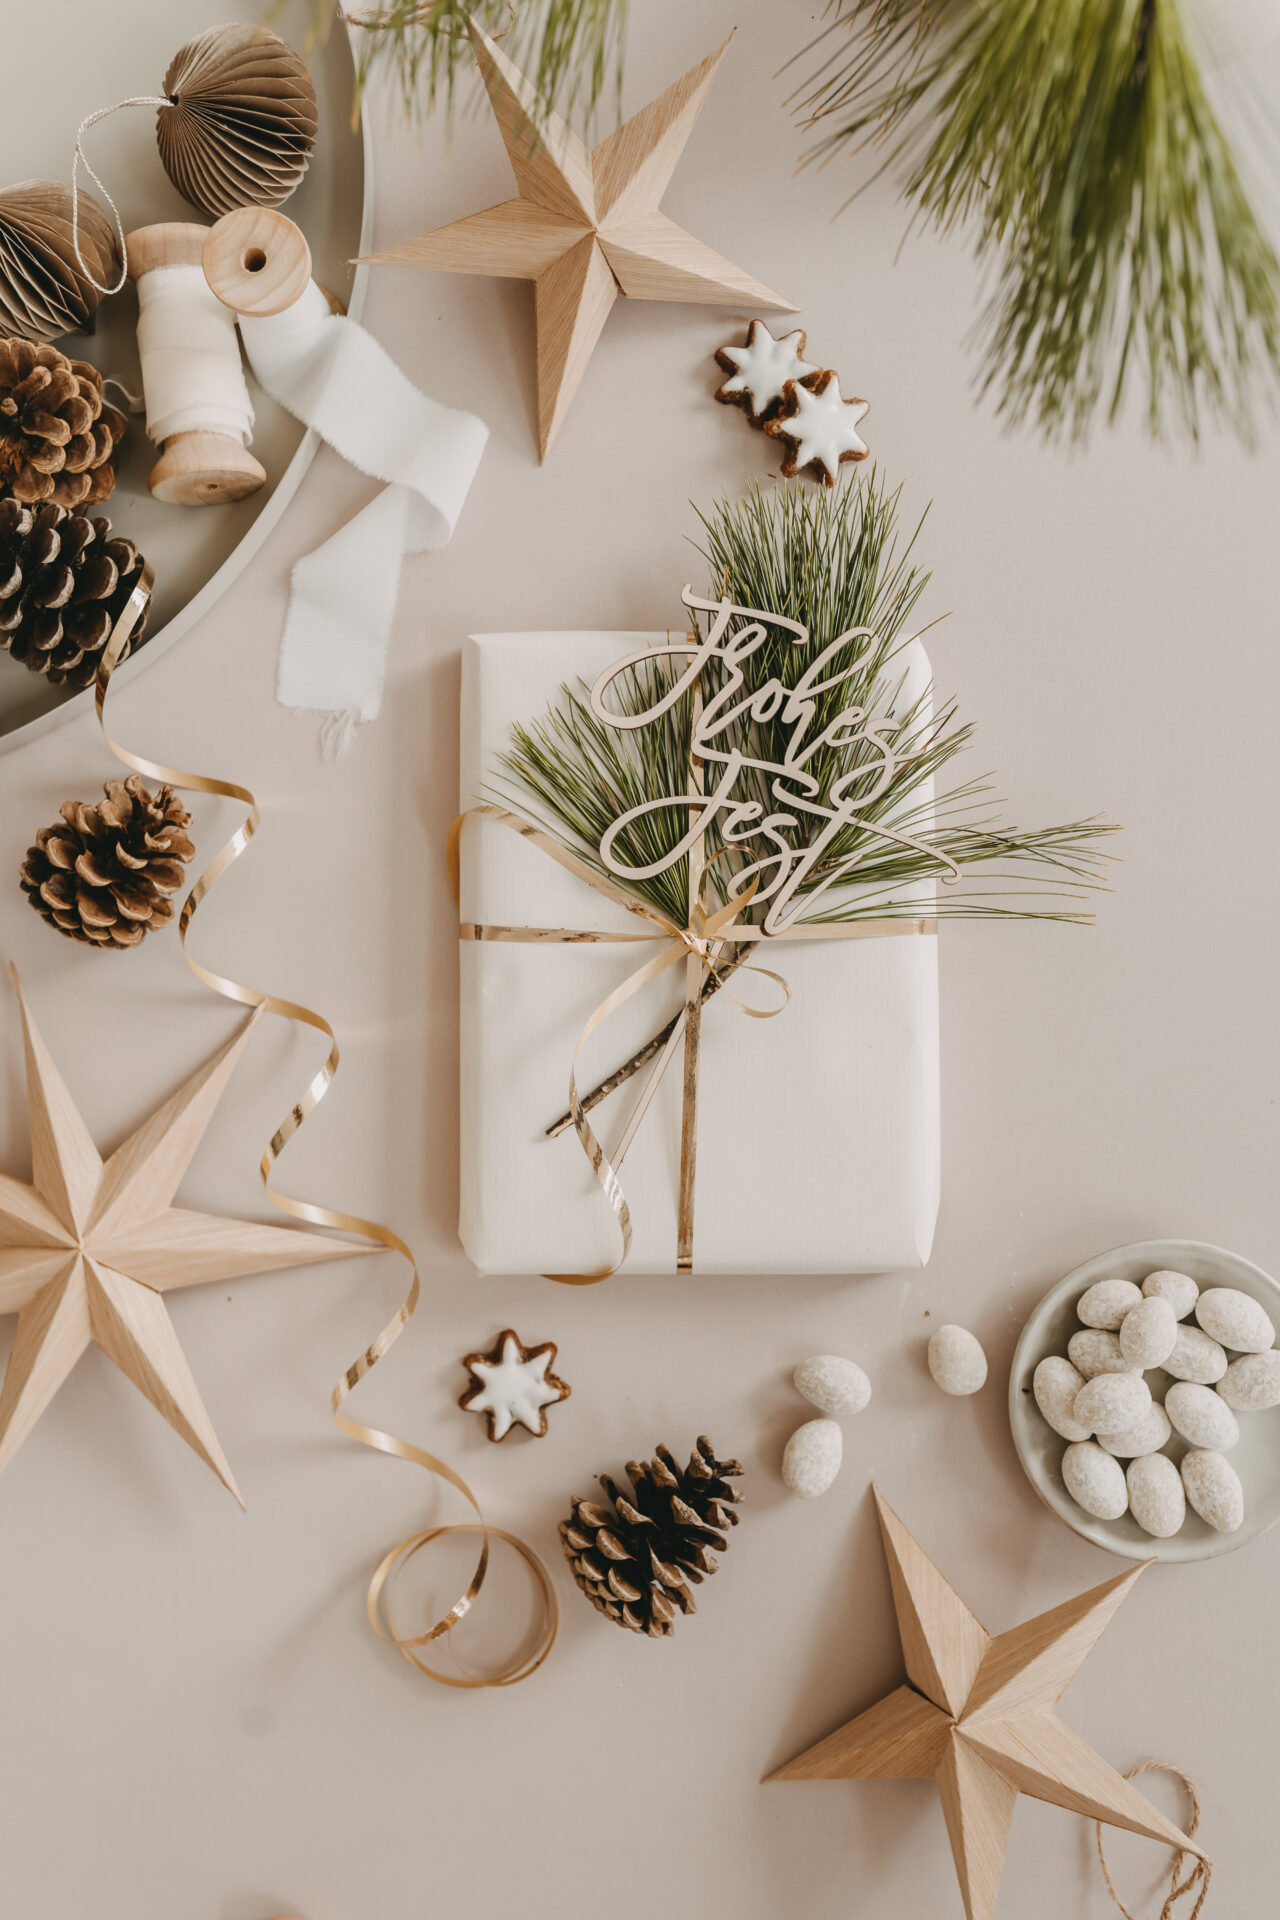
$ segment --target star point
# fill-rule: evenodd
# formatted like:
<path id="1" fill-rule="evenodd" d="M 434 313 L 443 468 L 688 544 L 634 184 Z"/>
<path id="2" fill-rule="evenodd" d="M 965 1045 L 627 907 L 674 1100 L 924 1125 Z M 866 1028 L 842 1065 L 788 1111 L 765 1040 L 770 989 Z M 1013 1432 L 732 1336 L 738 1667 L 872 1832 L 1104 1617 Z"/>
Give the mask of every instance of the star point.
<path id="1" fill-rule="evenodd" d="M 771 1780 L 931 1778 L 938 1787 L 967 1920 L 992 1920 L 1014 1807 L 1020 1793 L 1203 1857 L 1203 1851 L 1057 1717 L 1056 1704 L 1149 1561 L 996 1637 L 988 1634 L 873 1487 L 909 1681 L 767 1777 Z"/>
<path id="2" fill-rule="evenodd" d="M 170 1205 L 241 1054 L 258 1013 L 103 1161 L 28 1010 L 16 971 L 11 968 L 23 1026 L 33 1170 L 31 1184 L 0 1176 L 0 1312 L 18 1314 L 17 1326 L 0 1390 L 0 1470 L 13 1457 L 91 1343 L 106 1353 L 243 1505 L 162 1297 L 172 1289 L 374 1251 L 330 1236 L 188 1211 Z"/>
<path id="3" fill-rule="evenodd" d="M 661 212 L 660 203 L 733 36 L 590 151 L 487 35 L 472 21 L 470 31 L 484 83 L 516 179 L 517 197 L 366 258 L 365 262 L 533 280 L 537 339 L 539 458 L 544 461 L 567 414 L 609 313 L 619 297 L 683 303 L 741 305 L 773 311 L 793 311 L 791 304 L 692 237 Z"/>

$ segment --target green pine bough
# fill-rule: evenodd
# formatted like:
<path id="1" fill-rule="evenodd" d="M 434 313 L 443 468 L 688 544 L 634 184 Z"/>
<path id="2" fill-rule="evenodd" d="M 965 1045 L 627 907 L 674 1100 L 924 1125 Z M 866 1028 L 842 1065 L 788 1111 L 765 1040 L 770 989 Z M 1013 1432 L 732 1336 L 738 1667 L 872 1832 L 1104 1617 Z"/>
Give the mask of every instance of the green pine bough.
<path id="1" fill-rule="evenodd" d="M 1136 371 L 1146 380 L 1146 419 L 1154 435 L 1178 423 L 1195 439 L 1208 418 L 1224 423 L 1252 443 L 1259 402 L 1273 398 L 1280 359 L 1280 262 L 1254 211 L 1188 39 L 1180 0 L 834 0 L 833 17 L 811 50 L 821 61 L 796 97 L 806 125 L 821 132 L 812 159 L 869 146 L 885 151 L 884 165 L 904 172 L 906 196 L 936 225 L 972 220 L 979 256 L 992 262 L 995 285 L 983 318 L 982 389 L 1012 423 L 1030 422 L 1048 437 L 1083 438 L 1100 409 L 1114 420 Z"/>
<path id="2" fill-rule="evenodd" d="M 458 72 L 472 70 L 468 21 L 503 41 L 504 48 L 533 81 L 541 98 L 589 118 L 611 80 L 620 89 L 622 48 L 628 0 L 375 0 L 375 4 L 348 8 L 345 21 L 361 30 L 357 42 L 357 104 L 370 79 L 385 70 L 396 78 L 408 113 L 452 107 Z"/>
<path id="3" fill-rule="evenodd" d="M 910 621 L 930 577 L 911 561 L 916 535 L 899 537 L 899 496 L 872 472 L 835 491 L 793 483 L 719 502 L 702 522 L 711 598 L 800 621 L 810 632 L 810 644 L 796 646 L 778 628 L 738 667 L 746 679 L 734 705 L 773 680 L 792 688 L 821 649 L 853 629 L 870 630 L 836 651 L 821 678 L 839 683 L 820 693 L 806 738 L 815 739 L 839 713 L 859 708 L 867 723 L 892 719 L 893 777 L 838 833 L 798 894 L 800 925 L 842 920 L 950 916 L 1087 921 L 1083 900 L 1102 881 L 1109 824 L 1095 819 L 1027 831 L 1005 824 L 986 778 L 959 778 L 950 770 L 973 736 L 951 703 L 936 704 L 929 692 L 907 691 L 904 650 L 915 633 Z M 585 687 L 566 687 L 543 718 L 516 730 L 488 793 L 533 820 L 601 874 L 600 841 L 620 816 L 646 801 L 689 793 L 694 696 L 690 690 L 656 720 L 629 732 L 611 728 L 593 714 Z M 627 866 L 657 865 L 673 852 L 689 827 L 688 810 L 676 805 L 643 816 L 618 834 L 613 853 Z M 862 768 L 870 792 L 877 755 L 861 723 L 804 763 L 817 782 L 820 805 Z M 752 761 L 782 763 L 796 727 L 776 700 L 772 719 L 739 717 L 717 743 Z M 648 711 L 690 663 L 683 654 L 628 670 L 608 691 L 609 706 L 634 715 Z M 724 904 L 745 864 L 759 856 L 760 846 L 726 845 L 718 814 L 703 834 L 708 909 Z M 685 858 L 649 879 L 612 879 L 679 926 L 687 922 L 689 871 Z M 742 768 L 733 797 L 759 801 L 761 818 L 787 811 L 773 772 Z M 704 704 L 726 680 L 724 664 L 711 658 L 698 680 Z M 782 836 L 799 852 L 815 839 L 814 819 L 801 817 Z M 960 866 L 962 883 L 935 887 L 944 861 Z M 767 903 L 755 901 L 747 917 L 763 921 Z M 825 888 L 837 866 L 850 877 Z"/>

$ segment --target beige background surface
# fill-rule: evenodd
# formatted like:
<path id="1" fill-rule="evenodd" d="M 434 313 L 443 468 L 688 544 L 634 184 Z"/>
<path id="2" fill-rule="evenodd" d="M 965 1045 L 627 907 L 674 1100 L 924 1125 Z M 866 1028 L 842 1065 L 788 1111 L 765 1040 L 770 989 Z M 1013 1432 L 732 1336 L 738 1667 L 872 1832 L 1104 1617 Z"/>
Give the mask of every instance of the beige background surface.
<path id="1" fill-rule="evenodd" d="M 666 202 L 672 215 L 798 301 L 814 352 L 872 400 L 872 447 L 924 527 L 939 686 L 958 692 L 1019 821 L 1105 810 L 1124 823 L 1123 864 L 1094 930 L 957 927 L 943 939 L 944 1205 L 928 1271 L 846 1281 L 624 1282 L 581 1295 L 532 1279 L 477 1282 L 456 1244 L 455 948 L 440 848 L 455 796 L 458 644 L 468 629 L 665 624 L 674 614 L 697 504 L 772 468 L 769 444 L 709 398 L 732 316 L 638 305 L 616 310 L 549 468 L 534 464 L 531 297 L 519 284 L 376 275 L 367 319 L 426 389 L 482 411 L 494 436 L 452 548 L 408 570 L 383 717 L 335 768 L 315 757 L 313 726 L 273 704 L 274 661 L 289 567 L 367 496 L 367 485 L 323 451 L 278 532 L 213 617 L 120 697 L 115 728 L 142 751 L 248 782 L 263 800 L 264 831 L 196 928 L 205 960 L 327 1010 L 345 1045 L 340 1085 L 285 1164 L 291 1187 L 397 1223 L 427 1272 L 421 1316 L 362 1396 L 363 1412 L 443 1452 L 475 1480 L 489 1514 L 552 1554 L 567 1495 L 661 1439 L 682 1450 L 700 1430 L 747 1463 L 749 1511 L 699 1616 L 663 1647 L 608 1630 L 554 1568 L 566 1614 L 554 1660 L 512 1693 L 461 1695 L 420 1684 L 363 1626 L 363 1583 L 383 1548 L 430 1512 L 421 1475 L 345 1443 L 327 1422 L 329 1385 L 395 1308 L 404 1278 L 389 1259 L 179 1295 L 173 1315 L 250 1505 L 246 1518 L 100 1354 L 87 1357 L 0 1484 L 0 1793 L 5 1911 L 39 1920 L 419 1920 L 427 1913 L 922 1917 L 960 1913 L 935 1796 L 916 1783 L 759 1788 L 760 1775 L 893 1684 L 900 1664 L 866 1486 L 873 1476 L 986 1622 L 997 1630 L 1118 1570 L 1040 1508 L 1011 1453 L 1002 1378 L 1022 1319 L 1046 1286 L 1091 1252 L 1147 1234 L 1198 1236 L 1278 1269 L 1275 956 L 1277 449 L 1160 453 L 1126 430 L 1073 459 L 1000 436 L 969 393 L 976 277 L 957 240 L 903 239 L 904 211 L 881 189 L 832 226 L 841 175 L 791 177 L 799 147 L 775 73 L 815 11 L 792 0 L 646 0 L 634 24 L 626 104 L 639 104 L 740 22 L 741 30 Z M 1218 1915 L 1261 1915 L 1274 1905 L 1275 1533 L 1242 1556 L 1148 1574 L 1066 1699 L 1067 1719 L 1120 1766 L 1155 1752 L 1203 1781 Z M 0 893 L 0 934 L 100 1142 L 109 1147 L 231 1028 L 230 1012 L 189 978 L 170 939 L 111 960 L 53 938 L 8 881 Z M 273 1023 L 257 1037 L 184 1188 L 191 1205 L 257 1211 L 260 1145 L 319 1060 L 314 1047 Z M 474 117 L 445 145 L 380 130 L 380 242 L 503 198 L 509 175 L 492 125 Z M 528 1341 L 555 1337 L 574 1393 L 544 1441 L 491 1446 L 455 1405 L 459 1356 L 511 1321 Z M 876 1383 L 834 1491 L 815 1506 L 788 1502 L 777 1479 L 781 1444 L 802 1413 L 788 1370 L 815 1349 L 854 1354 Z M 1001 1915 L 1090 1920 L 1108 1912 L 1084 1823 L 1023 1801 L 1014 1824 Z M 89 717 L 0 762 L 0 871 L 11 877 L 34 829 L 114 771 Z M 992 1379 L 976 1401 L 943 1400 L 924 1372 L 924 1336 L 940 1318 L 966 1322 L 988 1346 Z M 27 1172 L 17 1021 L 8 995 L 0 1025 L 0 1166 Z M 503 1595 L 470 1637 L 476 1654 L 518 1636 L 524 1591 L 504 1570 Z M 1155 1881 L 1156 1851 L 1120 1842 L 1116 1856 L 1135 1894 Z M 206 853 L 233 824 L 233 810 L 200 802 L 196 830 Z M 743 1114 L 744 1146 L 767 1166 L 769 1114 Z"/>

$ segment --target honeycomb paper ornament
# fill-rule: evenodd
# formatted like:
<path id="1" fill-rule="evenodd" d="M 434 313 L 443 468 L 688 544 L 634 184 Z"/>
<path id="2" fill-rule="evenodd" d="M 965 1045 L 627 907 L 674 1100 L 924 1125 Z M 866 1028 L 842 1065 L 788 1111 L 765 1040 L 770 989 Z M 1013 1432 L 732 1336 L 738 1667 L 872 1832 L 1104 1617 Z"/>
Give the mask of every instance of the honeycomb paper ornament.
<path id="1" fill-rule="evenodd" d="M 318 128 L 316 94 L 304 62 L 292 47 L 265 27 L 241 23 L 211 28 L 188 43 L 173 57 L 163 83 L 168 103 L 157 112 L 157 140 L 162 164 L 176 188 L 196 208 L 214 219 L 245 206 L 277 207 L 297 188 L 306 170 Z"/>
<path id="2" fill-rule="evenodd" d="M 71 190 L 61 182 L 31 179 L 0 191 L 0 331 L 36 342 L 52 342 L 70 333 L 91 331 L 101 294 L 94 282 L 111 286 L 119 276 L 120 262 L 116 236 L 107 214 L 87 192 L 80 192 L 78 211 L 79 260 L 73 238 Z"/>

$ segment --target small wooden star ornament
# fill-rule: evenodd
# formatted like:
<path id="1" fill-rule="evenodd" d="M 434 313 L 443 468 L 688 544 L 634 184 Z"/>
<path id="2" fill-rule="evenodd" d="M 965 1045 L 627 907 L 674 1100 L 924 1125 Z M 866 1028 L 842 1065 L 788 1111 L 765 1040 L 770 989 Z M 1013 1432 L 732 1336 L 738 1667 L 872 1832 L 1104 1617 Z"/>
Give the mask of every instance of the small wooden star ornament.
<path id="1" fill-rule="evenodd" d="M 107 1354 L 244 1505 L 170 1321 L 164 1295 L 173 1290 L 255 1273 L 350 1257 L 372 1250 L 325 1235 L 189 1211 L 169 1205 L 243 1050 L 256 1016 L 103 1162 L 26 1007 L 14 969 L 23 1025 L 33 1176 L 30 1184 L 0 1176 L 0 1313 L 18 1313 L 17 1326 L 0 1393 L 0 1469 L 9 1462 L 91 1342 Z"/>
<path id="2" fill-rule="evenodd" d="M 613 304 L 618 297 L 792 311 L 791 305 L 695 239 L 660 212 L 660 203 L 730 40 L 590 151 L 473 21 L 469 29 L 485 85 L 515 175 L 518 197 L 369 257 L 370 262 L 532 280 L 535 286 L 540 460 L 544 460 L 561 427 Z"/>
<path id="3" fill-rule="evenodd" d="M 1014 1806 L 1019 1792 L 1207 1859 L 1207 1855 L 1056 1716 L 1056 1705 L 1148 1561 L 1000 1636 L 989 1636 L 873 1487 L 889 1570 L 908 1681 L 864 1713 L 769 1776 L 771 1780 L 931 1778 L 938 1786 L 968 1920 L 992 1920 Z"/>
<path id="4" fill-rule="evenodd" d="M 517 1421 L 538 1438 L 547 1434 L 547 1407 L 570 1397 L 571 1387 L 549 1370 L 558 1349 L 553 1341 L 526 1349 L 512 1329 L 503 1330 L 490 1353 L 469 1353 L 462 1362 L 471 1375 L 471 1384 L 458 1402 L 464 1410 L 488 1415 L 490 1441 L 500 1442 Z"/>

